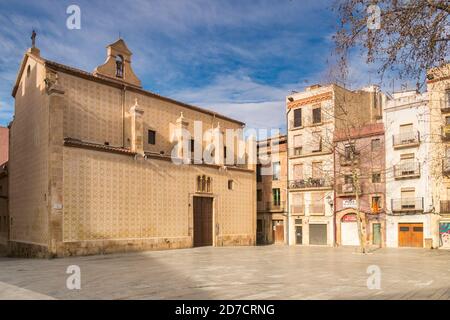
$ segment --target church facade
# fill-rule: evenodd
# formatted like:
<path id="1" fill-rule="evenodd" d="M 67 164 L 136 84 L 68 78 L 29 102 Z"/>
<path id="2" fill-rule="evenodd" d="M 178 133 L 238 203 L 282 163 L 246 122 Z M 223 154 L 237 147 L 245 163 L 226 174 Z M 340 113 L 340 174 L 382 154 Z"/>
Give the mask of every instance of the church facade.
<path id="1" fill-rule="evenodd" d="M 123 40 L 119 40 L 107 47 L 107 61 L 92 73 L 83 71 L 41 58 L 40 50 L 33 45 L 24 56 L 12 94 L 15 99 L 15 115 L 10 127 L 9 195 L 10 227 L 9 249 L 12 255 L 54 257 L 159 249 L 185 248 L 199 246 L 255 245 L 256 239 L 256 185 L 255 166 L 248 163 L 248 154 L 242 155 L 246 161 L 236 164 L 229 157 L 237 158 L 237 146 L 243 144 L 240 140 L 234 145 L 228 146 L 223 142 L 211 152 L 213 163 L 205 163 L 199 150 L 204 150 L 215 137 L 224 135 L 227 130 L 241 131 L 245 124 L 214 112 L 190 105 L 144 90 L 131 66 L 132 54 Z M 197 123 L 202 125 L 201 132 L 194 137 L 186 137 L 185 132 L 194 132 Z M 246 150 L 253 148 L 249 141 Z M 201 160 L 193 157 L 200 153 Z"/>

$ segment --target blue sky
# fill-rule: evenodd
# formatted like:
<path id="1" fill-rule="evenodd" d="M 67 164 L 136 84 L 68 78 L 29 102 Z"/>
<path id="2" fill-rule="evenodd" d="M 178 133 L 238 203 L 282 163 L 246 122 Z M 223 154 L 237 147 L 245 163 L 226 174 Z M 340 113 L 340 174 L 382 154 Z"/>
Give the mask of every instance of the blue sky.
<path id="1" fill-rule="evenodd" d="M 336 28 L 337 20 L 331 8 L 332 0 L 270 0 L 264 1 L 162 0 L 81 1 L 17 0 L 0 2 L 0 40 L 2 51 L 0 58 L 0 125 L 7 125 L 13 114 L 12 86 L 23 54 L 30 45 L 31 30 L 35 28 L 38 34 L 37 43 L 42 57 L 89 71 L 105 61 L 105 46 L 115 41 L 120 33 L 133 53 L 133 69 L 142 81 L 145 89 L 219 112 L 247 123 L 250 128 L 284 128 L 284 98 L 293 90 L 299 90 L 310 84 L 325 81 L 333 45 L 331 38 Z M 352 86 L 367 85 L 369 69 L 362 58 L 357 56 L 352 60 L 351 71 Z M 81 8 L 81 30 L 70 30 L 66 28 L 66 8 L 73 3 Z"/>

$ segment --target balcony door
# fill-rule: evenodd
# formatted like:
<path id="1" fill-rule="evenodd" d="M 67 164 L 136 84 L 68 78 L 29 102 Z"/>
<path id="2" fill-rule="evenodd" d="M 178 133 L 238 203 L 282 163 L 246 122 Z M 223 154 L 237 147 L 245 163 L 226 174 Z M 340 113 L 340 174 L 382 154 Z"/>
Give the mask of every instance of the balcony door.
<path id="1" fill-rule="evenodd" d="M 279 207 L 281 203 L 281 193 L 279 188 L 276 188 L 272 189 L 272 202 L 274 207 Z"/>
<path id="2" fill-rule="evenodd" d="M 292 167 L 294 168 L 293 173 L 294 180 L 302 180 L 303 178 L 303 164 L 296 164 Z"/>
<path id="3" fill-rule="evenodd" d="M 312 165 L 312 178 L 315 179 L 319 179 L 323 177 L 322 166 L 322 162 L 313 162 Z"/>
<path id="4" fill-rule="evenodd" d="M 400 126 L 400 142 L 403 143 L 407 144 L 408 143 L 414 142 L 414 137 L 413 124 L 406 124 Z"/>
<path id="5" fill-rule="evenodd" d="M 408 189 L 404 190 L 401 190 L 401 208 L 402 210 L 415 209 L 416 206 L 415 191 L 414 189 Z"/>

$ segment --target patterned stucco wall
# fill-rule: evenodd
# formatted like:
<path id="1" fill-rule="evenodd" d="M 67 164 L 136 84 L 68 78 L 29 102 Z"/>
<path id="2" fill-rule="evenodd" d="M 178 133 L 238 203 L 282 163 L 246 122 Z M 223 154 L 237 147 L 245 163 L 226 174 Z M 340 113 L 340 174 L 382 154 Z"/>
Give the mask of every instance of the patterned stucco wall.
<path id="1" fill-rule="evenodd" d="M 178 166 L 166 161 L 140 158 L 67 147 L 64 150 L 64 211 L 63 236 L 65 242 L 107 239 L 133 239 L 183 237 L 188 237 L 192 225 L 191 196 L 195 191 L 196 176 L 203 174 L 213 177 L 213 193 L 217 202 L 215 208 L 219 225 L 219 234 L 224 237 L 236 235 L 253 239 L 255 234 L 254 228 L 256 216 L 255 202 L 254 173 L 230 170 L 225 171 L 214 168 L 199 166 Z M 228 190 L 228 179 L 234 179 L 234 190 Z"/>
<path id="2" fill-rule="evenodd" d="M 27 243 L 39 244 L 44 246 L 48 246 L 48 210 L 47 206 L 48 186 L 48 99 L 45 93 L 44 77 L 45 71 L 43 66 L 32 59 L 28 59 L 15 99 L 15 116 L 11 131 L 10 160 L 9 168 L 10 182 L 10 205 L 11 227 L 10 240 Z M 26 72 L 30 65 L 30 73 Z"/>

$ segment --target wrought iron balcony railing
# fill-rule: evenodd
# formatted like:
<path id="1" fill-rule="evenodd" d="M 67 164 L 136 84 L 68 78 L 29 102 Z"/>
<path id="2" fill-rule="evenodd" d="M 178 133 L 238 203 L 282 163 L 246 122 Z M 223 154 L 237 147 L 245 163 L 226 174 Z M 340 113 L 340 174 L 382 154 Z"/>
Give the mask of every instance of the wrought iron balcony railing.
<path id="1" fill-rule="evenodd" d="M 393 144 L 394 148 L 400 148 L 418 144 L 420 143 L 420 133 L 417 131 L 410 131 L 412 132 L 407 132 L 395 135 L 393 135 Z"/>
<path id="2" fill-rule="evenodd" d="M 257 208 L 258 212 L 263 212 L 267 211 L 269 212 L 271 211 L 276 212 L 280 212 L 284 211 L 285 207 L 285 201 L 272 201 L 266 202 L 258 201 L 257 204 Z"/>
<path id="3" fill-rule="evenodd" d="M 333 186 L 332 182 L 327 179 L 321 178 L 307 178 L 309 179 L 304 179 L 290 180 L 289 183 L 289 189 L 306 189 L 325 188 L 330 188 Z"/>
<path id="4" fill-rule="evenodd" d="M 420 177 L 421 174 L 421 170 L 420 163 L 414 162 L 408 162 L 403 164 L 395 165 L 394 168 L 394 177 L 397 179 L 403 179 Z"/>
<path id="5" fill-rule="evenodd" d="M 268 201 L 270 202 L 266 202 L 266 210 L 269 211 L 284 211 L 285 205 L 285 201 Z"/>
<path id="6" fill-rule="evenodd" d="M 416 213 L 423 212 L 424 210 L 424 198 L 422 197 L 419 197 L 415 198 L 409 198 L 391 199 L 391 208 L 393 213 Z"/>

